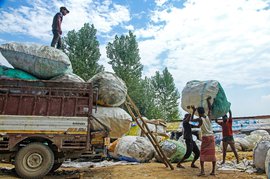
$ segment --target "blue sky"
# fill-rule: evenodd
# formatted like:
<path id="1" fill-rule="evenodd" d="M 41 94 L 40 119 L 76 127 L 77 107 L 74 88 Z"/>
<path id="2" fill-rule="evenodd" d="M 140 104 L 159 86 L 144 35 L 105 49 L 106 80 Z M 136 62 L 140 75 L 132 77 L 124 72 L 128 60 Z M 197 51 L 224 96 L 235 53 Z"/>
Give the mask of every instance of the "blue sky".
<path id="1" fill-rule="evenodd" d="M 108 71 L 112 71 L 107 59 L 105 48 L 107 43 L 112 41 L 115 35 L 127 34 L 129 29 L 136 35 L 140 50 L 141 62 L 144 66 L 143 75 L 148 76 L 154 75 L 156 71 L 160 71 L 167 67 L 173 76 L 177 87 L 180 92 L 189 80 L 218 80 L 223 87 L 229 100 L 232 104 L 232 111 L 235 116 L 260 115 L 270 114 L 270 9 L 270 0 L 172 0 L 104 0 L 100 1 L 82 0 L 49 0 L 45 1 L 39 0 L 0 0 L 0 44 L 16 41 L 21 42 L 31 42 L 49 45 L 52 37 L 51 28 L 52 18 L 61 6 L 65 6 L 71 11 L 63 20 L 62 27 L 64 36 L 70 30 L 78 30 L 87 22 L 95 25 L 102 55 L 100 61 Z M 0 62 L 6 64 L 5 60 L 0 57 Z"/>

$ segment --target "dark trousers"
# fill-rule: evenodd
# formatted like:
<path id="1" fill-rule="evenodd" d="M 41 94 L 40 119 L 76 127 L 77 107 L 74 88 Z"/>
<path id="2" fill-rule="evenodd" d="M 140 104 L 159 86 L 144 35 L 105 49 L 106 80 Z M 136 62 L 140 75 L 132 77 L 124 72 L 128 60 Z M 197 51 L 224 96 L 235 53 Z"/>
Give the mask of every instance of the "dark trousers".
<path id="1" fill-rule="evenodd" d="M 191 153 L 194 152 L 194 161 L 195 161 L 199 158 L 200 154 L 200 151 L 198 147 L 195 142 L 191 139 L 187 139 L 185 140 L 186 146 L 186 152 L 183 158 L 184 160 L 190 157 Z"/>
<path id="2" fill-rule="evenodd" d="M 53 33 L 53 38 L 51 43 L 51 47 L 55 47 L 56 43 L 57 45 L 57 49 L 61 49 L 62 46 L 61 37 L 58 31 L 52 31 Z"/>

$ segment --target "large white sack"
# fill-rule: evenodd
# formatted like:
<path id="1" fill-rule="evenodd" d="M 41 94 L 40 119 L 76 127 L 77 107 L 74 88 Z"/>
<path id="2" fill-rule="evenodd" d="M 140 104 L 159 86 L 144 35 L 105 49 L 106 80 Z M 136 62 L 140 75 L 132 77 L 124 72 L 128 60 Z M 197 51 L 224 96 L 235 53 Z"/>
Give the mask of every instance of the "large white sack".
<path id="1" fill-rule="evenodd" d="M 119 141 L 116 146 L 114 154 L 115 153 L 121 160 L 121 158 L 129 161 L 134 159 L 135 161 L 142 162 L 146 162 L 150 160 L 154 157 L 154 148 L 151 143 L 148 139 L 144 137 L 134 136 L 123 136 Z"/>
<path id="2" fill-rule="evenodd" d="M 205 109 L 206 115 L 208 112 L 208 108 L 207 99 L 210 95 L 212 97 L 210 102 L 211 102 L 212 107 L 211 108 L 211 114 L 213 118 L 218 118 L 223 116 L 227 113 L 229 112 L 230 106 L 231 105 L 228 101 L 225 93 L 222 87 L 219 82 L 215 80 L 201 81 L 194 80 L 187 83 L 182 92 L 182 101 L 181 105 L 184 110 L 191 113 L 192 112 L 190 106 L 192 105 L 196 107 L 202 107 Z M 195 114 L 198 115 L 198 113 Z"/>
<path id="3" fill-rule="evenodd" d="M 98 99 L 97 103 L 100 105 L 105 106 L 119 106 L 125 102 L 127 93 L 127 88 L 125 82 L 116 75 L 112 73 L 108 72 L 100 72 L 87 81 L 93 83 L 94 86 L 98 87 Z"/>
<path id="4" fill-rule="evenodd" d="M 252 150 L 254 147 L 249 141 L 244 138 L 235 138 L 235 143 L 240 143 L 241 146 L 243 151 L 252 151 Z"/>
<path id="5" fill-rule="evenodd" d="M 142 117 L 144 121 L 145 121 L 147 126 L 152 133 L 159 134 L 166 134 L 166 126 L 162 125 L 160 121 L 160 125 L 158 120 L 149 120 L 145 117 Z M 139 122 L 141 126 L 143 126 L 146 131 L 146 127 L 144 126 L 142 121 L 140 120 L 142 119 L 138 119 L 138 123 Z M 137 132 L 138 134 L 139 135 L 143 135 L 143 133 L 139 127 Z"/>
<path id="6" fill-rule="evenodd" d="M 72 72 L 72 68 L 71 63 L 67 55 L 60 50 L 52 47 L 36 44 L 14 43 L 10 43 L 4 44 L 0 46 L 0 50 L 2 54 L 9 63 L 15 68 L 20 69 L 29 73 L 41 79 L 49 79 L 56 76 L 64 73 L 67 71 Z"/>
<path id="7" fill-rule="evenodd" d="M 270 149 L 270 137 L 268 136 L 266 137 L 264 137 L 258 142 L 253 151 L 253 162 L 256 168 L 261 170 L 265 171 L 265 162 L 268 150 Z"/>
<path id="8" fill-rule="evenodd" d="M 235 147 L 236 151 L 242 151 L 242 147 L 240 143 L 239 142 L 235 142 Z M 228 152 L 232 152 L 232 150 L 229 144 L 228 143 L 227 150 Z M 223 150 L 223 141 L 221 141 L 220 145 L 222 152 Z"/>
<path id="9" fill-rule="evenodd" d="M 260 137 L 269 136 L 269 133 L 265 130 L 256 130 L 254 131 L 253 131 L 250 133 L 251 135 L 256 134 L 262 136 Z"/>
<path id="10" fill-rule="evenodd" d="M 250 151 L 253 150 L 257 143 L 258 142 L 259 142 L 262 137 L 261 135 L 255 134 L 250 134 L 252 135 L 245 136 L 244 139 L 248 141 L 250 146 Z"/>
<path id="11" fill-rule="evenodd" d="M 95 118 L 96 118 L 106 126 L 110 129 L 110 131 L 109 136 L 112 138 L 117 138 L 121 137 L 126 133 L 129 131 L 131 125 L 132 119 L 132 117 L 124 110 L 118 107 L 106 107 L 98 106 L 97 108 L 97 112 L 94 108 L 92 114 Z M 91 130 L 98 131 L 98 130 L 102 130 L 104 129 L 101 124 L 99 124 L 96 120 L 92 120 Z"/>
<path id="12" fill-rule="evenodd" d="M 213 100 L 217 94 L 219 89 L 218 86 L 218 82 L 213 80 L 205 82 L 195 81 L 191 81 L 187 83 L 182 92 L 181 105 L 182 108 L 186 111 L 190 113 L 192 113 L 192 109 L 188 107 L 188 106 L 192 105 L 196 107 L 204 107 L 206 114 L 208 113 L 207 97 L 211 96 L 211 105 L 213 102 Z M 198 116 L 197 110 L 195 114 Z"/>
<path id="13" fill-rule="evenodd" d="M 53 81 L 66 82 L 85 82 L 81 77 L 73 73 L 66 73 L 55 77 L 49 80 Z"/>
<path id="14" fill-rule="evenodd" d="M 268 178 L 270 178 L 270 174 L 269 171 L 270 167 L 269 169 L 270 159 L 270 149 L 269 149 L 266 156 L 265 163 L 265 171 Z"/>

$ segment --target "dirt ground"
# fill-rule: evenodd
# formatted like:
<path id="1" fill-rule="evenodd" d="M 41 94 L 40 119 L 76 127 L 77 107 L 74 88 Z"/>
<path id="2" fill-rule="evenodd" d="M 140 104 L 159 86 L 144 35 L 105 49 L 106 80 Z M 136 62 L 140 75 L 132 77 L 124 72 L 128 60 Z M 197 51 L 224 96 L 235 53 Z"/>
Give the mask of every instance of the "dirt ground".
<path id="1" fill-rule="evenodd" d="M 206 163 L 206 177 L 197 177 L 198 172 L 199 174 L 199 169 L 194 169 L 190 168 L 190 161 L 183 164 L 186 168 L 184 169 L 179 169 L 171 170 L 161 163 L 149 163 L 136 165 L 114 166 L 95 168 L 79 168 L 81 169 L 73 168 L 66 168 L 60 167 L 56 172 L 45 177 L 45 179 L 130 179 L 128 178 L 137 179 L 170 179 L 181 178 L 185 179 L 206 178 L 231 179 L 230 178 L 244 179 L 246 178 L 261 179 L 265 179 L 267 178 L 265 174 L 249 174 L 244 172 L 232 171 L 217 171 L 217 176 L 210 176 L 209 174 L 211 170 L 211 163 Z M 13 169 L 10 169 L 13 165 L 1 164 L 0 167 L 0 179 L 14 179 L 18 178 L 15 173 Z M 241 159 L 245 158 L 250 160 L 252 157 L 252 152 L 241 152 L 239 154 Z M 234 160 L 232 153 L 228 153 L 227 160 Z M 218 153 L 217 157 L 220 161 L 221 155 L 222 154 Z M 173 164 L 174 167 L 177 164 Z M 199 165 L 199 162 L 196 163 Z M 8 167 L 9 169 L 5 169 Z"/>

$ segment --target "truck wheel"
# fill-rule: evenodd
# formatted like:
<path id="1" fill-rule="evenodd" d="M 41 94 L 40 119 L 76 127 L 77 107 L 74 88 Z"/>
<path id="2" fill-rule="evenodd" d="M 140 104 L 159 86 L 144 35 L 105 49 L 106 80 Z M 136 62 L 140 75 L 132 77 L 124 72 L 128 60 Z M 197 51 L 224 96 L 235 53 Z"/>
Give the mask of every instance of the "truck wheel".
<path id="1" fill-rule="evenodd" d="M 59 168 L 60 168 L 63 162 L 57 163 L 59 162 L 55 163 L 54 162 L 52 169 L 50 171 L 51 173 L 58 169 Z"/>
<path id="2" fill-rule="evenodd" d="M 16 155 L 15 160 L 15 169 L 17 173 L 20 177 L 25 178 L 32 179 L 41 178 L 47 174 L 51 169 L 54 163 L 54 155 L 51 149 L 47 146 L 41 143 L 31 143 L 24 147 L 19 150 Z"/>

